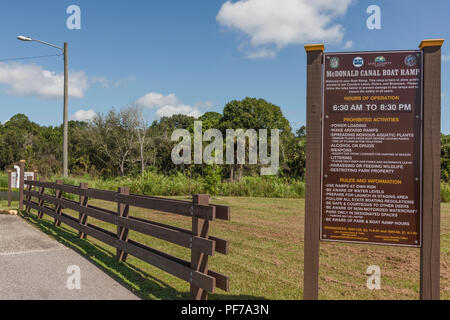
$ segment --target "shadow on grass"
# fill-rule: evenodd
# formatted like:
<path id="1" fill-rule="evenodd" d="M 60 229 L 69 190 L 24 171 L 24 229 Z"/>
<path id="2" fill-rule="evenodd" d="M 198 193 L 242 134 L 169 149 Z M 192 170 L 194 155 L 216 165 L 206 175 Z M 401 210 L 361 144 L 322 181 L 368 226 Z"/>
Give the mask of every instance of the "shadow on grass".
<path id="1" fill-rule="evenodd" d="M 80 239 L 77 232 L 61 227 L 55 227 L 51 221 L 39 219 L 35 215 L 22 211 L 20 214 L 21 217 L 55 239 L 62 244 L 78 253 L 111 277 L 119 283 L 142 299 L 151 300 L 155 299 L 168 300 L 189 300 L 190 296 L 189 292 L 180 292 L 166 283 L 154 277 L 142 269 L 127 262 L 123 263 L 119 263 L 111 252 L 100 246 L 87 240 Z M 228 295 L 215 293 L 208 296 L 212 300 L 265 300 L 265 298 L 246 295 Z"/>

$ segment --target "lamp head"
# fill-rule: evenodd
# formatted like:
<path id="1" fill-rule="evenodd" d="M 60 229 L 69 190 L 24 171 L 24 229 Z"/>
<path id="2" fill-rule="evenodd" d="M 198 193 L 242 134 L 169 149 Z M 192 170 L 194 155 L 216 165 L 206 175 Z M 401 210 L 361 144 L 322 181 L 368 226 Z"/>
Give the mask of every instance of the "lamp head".
<path id="1" fill-rule="evenodd" d="M 23 41 L 32 41 L 32 39 L 28 37 L 22 36 L 18 36 L 17 39 Z"/>

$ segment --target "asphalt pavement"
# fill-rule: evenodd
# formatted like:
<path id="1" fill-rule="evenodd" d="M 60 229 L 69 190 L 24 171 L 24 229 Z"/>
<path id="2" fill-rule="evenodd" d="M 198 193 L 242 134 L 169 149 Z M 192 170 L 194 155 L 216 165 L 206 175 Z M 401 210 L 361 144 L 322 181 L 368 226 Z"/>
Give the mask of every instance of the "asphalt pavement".
<path id="1" fill-rule="evenodd" d="M 0 215 L 0 300 L 138 300 L 139 298 L 126 288 L 116 281 L 78 253 L 66 247 L 28 223 L 18 216 Z"/>

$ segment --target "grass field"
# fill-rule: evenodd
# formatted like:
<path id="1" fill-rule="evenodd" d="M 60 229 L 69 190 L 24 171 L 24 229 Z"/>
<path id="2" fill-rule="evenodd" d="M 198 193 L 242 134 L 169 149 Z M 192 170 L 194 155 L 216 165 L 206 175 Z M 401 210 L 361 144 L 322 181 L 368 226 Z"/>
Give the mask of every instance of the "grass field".
<path id="1" fill-rule="evenodd" d="M 232 207 L 232 222 L 216 221 L 212 223 L 211 234 L 230 241 L 230 254 L 226 256 L 217 254 L 210 259 L 210 269 L 230 276 L 230 292 L 226 293 L 220 290 L 210 295 L 210 299 L 301 299 L 303 279 L 303 244 L 304 200 L 298 199 L 237 198 L 217 197 L 212 199 L 212 203 L 228 205 Z M 363 245 L 321 243 L 320 258 L 320 299 L 419 299 L 419 249 Z M 129 257 L 127 263 L 118 264 L 115 260 L 115 249 L 101 243 L 91 238 L 87 240 L 79 240 L 76 233 L 70 227 L 54 228 L 50 218 L 39 221 L 32 214 L 23 216 L 31 223 L 59 241 L 81 253 L 106 272 L 145 299 L 188 299 L 189 285 L 182 281 L 133 257 Z M 450 299 L 450 204 L 442 204 L 441 249 L 441 299 Z M 190 229 L 190 220 L 182 217 L 133 208 L 130 214 L 160 222 Z M 189 260 L 189 251 L 131 231 L 129 237 L 185 259 Z M 369 265 L 377 265 L 381 267 L 382 277 L 382 289 L 378 291 L 369 291 L 366 286 L 367 277 L 366 270 Z M 116 205 L 100 201 L 89 201 L 94 205 L 107 207 L 112 210 L 116 210 Z M 89 222 L 114 231 L 116 228 L 90 218 Z M 0 206 L 6 206 L 4 200 Z"/>

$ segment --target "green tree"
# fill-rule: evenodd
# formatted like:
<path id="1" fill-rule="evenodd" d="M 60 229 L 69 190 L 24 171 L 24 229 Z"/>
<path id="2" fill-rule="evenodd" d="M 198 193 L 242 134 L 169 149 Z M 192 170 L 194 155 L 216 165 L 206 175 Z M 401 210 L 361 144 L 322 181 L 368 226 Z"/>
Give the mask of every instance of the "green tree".
<path id="1" fill-rule="evenodd" d="M 179 168 L 173 164 L 171 157 L 172 150 L 177 142 L 171 141 L 171 137 L 174 130 L 179 129 L 188 129 L 193 126 L 195 119 L 196 118 L 185 115 L 178 114 L 170 117 L 163 117 L 158 121 L 154 121 L 149 130 L 149 135 L 152 140 L 152 146 L 151 148 L 153 157 L 152 164 L 159 172 L 166 174 L 174 174 Z M 182 171 L 184 171 L 189 168 L 181 167 Z"/>
<path id="2" fill-rule="evenodd" d="M 444 136 L 446 135 L 441 135 L 441 179 L 446 182 L 450 182 L 450 135 Z"/>
<path id="3" fill-rule="evenodd" d="M 280 163 L 283 165 L 286 159 L 289 142 L 293 137 L 291 128 L 289 122 L 284 116 L 280 107 L 263 99 L 251 98 L 248 97 L 242 100 L 233 100 L 226 105 L 223 111 L 223 117 L 220 126 L 221 131 L 225 134 L 227 129 L 242 129 L 244 130 L 253 129 L 257 131 L 260 129 L 267 129 L 269 138 L 272 129 L 276 129 L 280 130 Z M 236 165 L 228 167 L 231 182 L 237 177 L 238 181 L 243 177 L 244 165 Z M 253 165 L 253 174 L 259 168 Z M 250 166 L 244 166 L 249 170 Z M 267 145 L 270 146 L 270 140 Z"/>
<path id="4" fill-rule="evenodd" d="M 132 109 L 126 108 L 116 112 L 113 108 L 107 115 L 98 114 L 89 124 L 86 138 L 90 140 L 98 153 L 97 157 L 103 164 L 103 171 L 105 175 L 119 171 L 120 175 L 124 176 L 129 165 L 134 162 L 133 156 L 136 156 L 136 143 L 135 118 Z"/>

